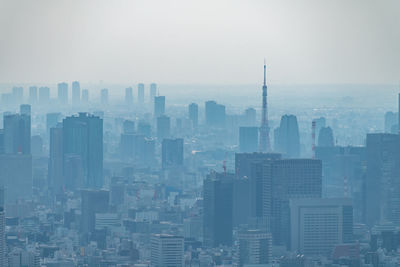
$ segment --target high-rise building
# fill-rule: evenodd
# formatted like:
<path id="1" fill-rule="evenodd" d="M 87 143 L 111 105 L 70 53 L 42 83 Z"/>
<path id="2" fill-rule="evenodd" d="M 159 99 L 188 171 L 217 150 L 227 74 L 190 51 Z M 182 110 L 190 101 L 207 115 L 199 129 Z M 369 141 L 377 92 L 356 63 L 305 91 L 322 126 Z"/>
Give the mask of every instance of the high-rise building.
<path id="1" fill-rule="evenodd" d="M 109 206 L 109 191 L 103 190 L 81 190 L 81 213 L 82 211 L 81 220 L 81 231 L 84 233 L 89 233 L 95 230 L 95 223 L 96 213 L 107 213 Z"/>
<path id="2" fill-rule="evenodd" d="M 150 103 L 153 103 L 154 99 L 155 95 L 156 97 L 157 91 L 157 84 L 155 83 L 151 83 L 150 85 L 149 100 Z"/>
<path id="3" fill-rule="evenodd" d="M 81 100 L 81 92 L 80 83 L 78 81 L 74 81 L 73 83 L 72 81 L 72 104 L 75 105 L 79 105 Z"/>
<path id="4" fill-rule="evenodd" d="M 167 168 L 172 167 L 172 168 L 181 167 L 183 166 L 184 156 L 184 151 L 183 146 L 184 144 L 183 139 L 179 138 L 177 139 L 163 139 L 162 142 L 162 166 L 163 168 Z"/>
<path id="5" fill-rule="evenodd" d="M 248 126 L 252 126 L 250 127 L 256 126 L 256 110 L 253 108 L 247 108 L 245 111 L 244 117 L 245 121 L 245 125 Z"/>
<path id="6" fill-rule="evenodd" d="M 366 223 L 370 226 L 382 222 L 391 222 L 395 224 L 400 224 L 400 195 L 396 192 L 400 192 L 400 135 L 396 134 L 367 134 L 367 144 L 366 148 L 367 160 L 366 183 L 365 201 Z"/>
<path id="7" fill-rule="evenodd" d="M 237 233 L 238 247 L 238 266 L 241 267 L 246 266 L 253 265 L 257 266 L 270 263 L 272 260 L 272 239 L 271 234 L 261 230 L 256 229 L 254 230 L 241 230 Z"/>
<path id="8" fill-rule="evenodd" d="M 20 106 L 20 114 L 22 115 L 31 116 L 31 106 L 28 104 L 23 104 L 21 105 Z"/>
<path id="9" fill-rule="evenodd" d="M 398 123 L 398 115 L 397 111 L 396 113 L 389 111 L 390 112 L 386 112 L 384 117 L 385 121 L 384 123 L 385 133 L 397 133 Z"/>
<path id="10" fill-rule="evenodd" d="M 184 239 L 182 236 L 178 236 L 166 234 L 154 234 L 151 238 L 151 266 L 154 267 L 184 267 Z"/>
<path id="11" fill-rule="evenodd" d="M 165 114 L 165 96 L 156 96 L 154 99 L 154 117 L 157 118 Z"/>
<path id="12" fill-rule="evenodd" d="M 63 120 L 63 145 L 64 161 L 67 154 L 75 154 L 80 156 L 82 160 L 84 179 L 84 186 L 91 188 L 100 188 L 103 184 L 103 120 L 98 117 L 84 113 L 79 113 L 79 116 L 74 116 L 68 117 Z"/>
<path id="13" fill-rule="evenodd" d="M 7 190 L 6 199 L 6 203 L 14 203 L 20 200 L 31 200 L 32 196 L 32 187 L 33 183 L 32 178 L 32 156 L 29 154 L 4 154 L 0 156 L 0 185 L 4 186 Z"/>
<path id="14" fill-rule="evenodd" d="M 125 89 L 125 103 L 127 106 L 131 106 L 133 103 L 133 91 L 132 87 L 129 87 Z"/>
<path id="15" fill-rule="evenodd" d="M 83 89 L 82 92 L 82 103 L 86 103 L 86 105 L 89 101 L 89 91 L 87 89 Z"/>
<path id="16" fill-rule="evenodd" d="M 60 104 L 68 104 L 68 84 L 64 82 L 62 83 L 58 83 L 58 100 Z"/>
<path id="17" fill-rule="evenodd" d="M 279 130 L 277 131 L 278 135 L 274 137 L 277 138 L 278 147 L 274 149 L 278 152 L 283 154 L 288 157 L 293 158 L 298 158 L 300 155 L 300 141 L 299 130 L 296 116 L 292 115 L 284 115 L 281 119 Z"/>
<path id="18" fill-rule="evenodd" d="M 158 138 L 159 142 L 162 142 L 163 139 L 171 137 L 170 136 L 170 119 L 171 118 L 164 115 L 157 118 L 157 140 Z"/>
<path id="19" fill-rule="evenodd" d="M 30 154 L 31 146 L 31 120 L 30 115 L 18 114 L 13 114 L 9 115 L 5 115 L 3 119 L 4 127 L 4 146 L 6 154 L 20 154 L 18 153 L 26 154 Z"/>
<path id="20" fill-rule="evenodd" d="M 269 129 L 268 112 L 267 95 L 266 74 L 266 65 L 264 61 L 264 80 L 262 90 L 262 113 L 260 130 L 259 147 L 259 152 L 270 152 L 271 150 L 269 135 L 270 127 Z"/>
<path id="21" fill-rule="evenodd" d="M 321 147 L 333 147 L 334 145 L 334 141 L 333 132 L 331 128 L 329 127 L 322 127 L 319 132 L 318 139 L 318 146 Z"/>
<path id="22" fill-rule="evenodd" d="M 151 137 L 151 125 L 143 121 L 139 121 L 137 129 L 138 134 L 141 134 L 148 138 Z"/>
<path id="23" fill-rule="evenodd" d="M 198 124 L 198 105 L 195 103 L 191 103 L 189 106 L 189 119 L 191 120 L 193 128 L 197 128 Z"/>
<path id="24" fill-rule="evenodd" d="M 63 142 L 63 133 L 62 124 L 57 125 L 59 126 L 54 125 L 49 129 L 50 137 L 49 156 L 48 169 L 48 173 L 49 187 L 56 192 L 60 192 L 63 188 L 64 190 L 65 182 L 63 174 L 64 166 L 63 161 L 64 163 Z"/>
<path id="25" fill-rule="evenodd" d="M 138 102 L 139 104 L 143 104 L 144 103 L 144 99 L 145 87 L 143 83 L 139 83 L 138 86 Z"/>
<path id="26" fill-rule="evenodd" d="M 40 87 L 39 90 L 39 104 L 44 105 L 45 105 L 50 103 L 50 89 L 47 87 Z"/>
<path id="27" fill-rule="evenodd" d="M 220 104 L 218 104 L 214 101 L 206 101 L 205 104 L 205 116 L 206 124 L 207 126 L 218 127 L 222 128 L 225 127 L 226 119 L 225 106 Z"/>
<path id="28" fill-rule="evenodd" d="M 101 104 L 104 105 L 108 105 L 109 99 L 108 89 L 105 88 L 101 90 Z"/>
<path id="29" fill-rule="evenodd" d="M 291 244 L 291 250 L 307 256 L 330 256 L 335 246 L 339 244 L 352 242 L 353 236 L 353 211 L 351 199 L 324 199 L 319 198 L 315 199 L 290 199 L 290 222 Z"/>
<path id="30" fill-rule="evenodd" d="M 123 123 L 123 133 L 124 133 L 128 134 L 127 133 L 131 134 L 135 132 L 135 122 L 131 120 L 125 120 Z"/>
<path id="31" fill-rule="evenodd" d="M 290 246 L 289 225 L 289 200 L 293 198 L 321 198 L 322 194 L 322 165 L 320 160 L 310 159 L 282 159 L 280 160 L 270 160 L 263 162 L 254 164 L 253 169 L 254 173 L 252 179 L 260 184 L 255 187 L 261 186 L 262 217 L 267 218 L 269 222 L 274 244 Z"/>
<path id="32" fill-rule="evenodd" d="M 259 128 L 257 127 L 240 127 L 239 130 L 239 149 L 241 153 L 246 153 L 257 152 L 258 150 L 258 136 Z"/>
<path id="33" fill-rule="evenodd" d="M 234 175 L 229 173 L 217 173 L 213 172 L 207 176 L 208 177 L 204 180 L 203 191 L 203 201 L 204 205 L 203 218 L 203 242 L 205 246 L 212 247 L 216 247 L 220 245 L 232 246 L 233 214 L 233 181 Z"/>
<path id="34" fill-rule="evenodd" d="M 29 87 L 29 103 L 32 104 L 36 104 L 38 100 L 38 90 L 36 86 L 33 86 Z"/>

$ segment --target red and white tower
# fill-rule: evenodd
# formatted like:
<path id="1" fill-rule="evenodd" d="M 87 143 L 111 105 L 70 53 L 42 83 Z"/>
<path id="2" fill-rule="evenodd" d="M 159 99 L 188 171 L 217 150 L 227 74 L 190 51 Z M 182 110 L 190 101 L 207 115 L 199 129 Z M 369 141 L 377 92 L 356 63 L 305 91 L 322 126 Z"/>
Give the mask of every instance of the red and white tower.
<path id="1" fill-rule="evenodd" d="M 271 150 L 269 135 L 269 127 L 268 120 L 267 99 L 267 95 L 266 74 L 266 65 L 264 61 L 264 81 L 262 89 L 262 98 L 263 96 L 262 105 L 262 114 L 260 130 L 259 147 L 259 151 L 262 152 L 270 152 Z"/>

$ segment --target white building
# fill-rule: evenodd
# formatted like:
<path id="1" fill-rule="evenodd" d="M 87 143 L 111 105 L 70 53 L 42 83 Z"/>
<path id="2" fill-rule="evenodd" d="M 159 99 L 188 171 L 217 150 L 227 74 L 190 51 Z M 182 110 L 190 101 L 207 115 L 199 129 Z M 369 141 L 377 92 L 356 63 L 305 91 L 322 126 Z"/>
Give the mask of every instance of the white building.
<path id="1" fill-rule="evenodd" d="M 184 267 L 184 238 L 180 236 L 177 236 L 165 234 L 154 234 L 151 239 L 151 267 Z"/>

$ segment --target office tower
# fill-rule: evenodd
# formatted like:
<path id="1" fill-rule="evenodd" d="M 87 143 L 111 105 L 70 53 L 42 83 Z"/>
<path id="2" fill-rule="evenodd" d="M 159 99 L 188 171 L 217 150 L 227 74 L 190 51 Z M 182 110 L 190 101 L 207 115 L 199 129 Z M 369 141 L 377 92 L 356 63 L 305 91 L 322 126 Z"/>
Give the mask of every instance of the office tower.
<path id="1" fill-rule="evenodd" d="M 13 103 L 18 104 L 19 104 L 23 102 L 23 87 L 13 87 L 12 92 Z"/>
<path id="2" fill-rule="evenodd" d="M 138 102 L 139 104 L 143 104 L 144 102 L 144 85 L 143 83 L 139 83 L 138 86 Z"/>
<path id="3" fill-rule="evenodd" d="M 21 105 L 20 106 L 20 114 L 22 115 L 31 116 L 31 106 L 28 104 L 23 104 Z"/>
<path id="4" fill-rule="evenodd" d="M 64 82 L 62 83 L 58 83 L 58 100 L 60 104 L 68 104 L 68 84 Z"/>
<path id="5" fill-rule="evenodd" d="M 398 119 L 398 113 L 395 113 L 390 111 L 385 113 L 385 117 L 384 118 L 385 122 L 384 123 L 385 133 L 394 133 L 394 134 L 398 132 L 397 130 L 398 126 L 397 127 Z"/>
<path id="6" fill-rule="evenodd" d="M 252 164 L 260 162 L 264 162 L 268 160 L 276 160 L 281 159 L 281 154 L 275 153 L 236 153 L 235 156 L 235 165 L 236 175 L 239 177 L 250 177 L 252 172 Z"/>
<path id="7" fill-rule="evenodd" d="M 138 124 L 137 130 L 138 134 L 141 134 L 148 138 L 151 137 L 151 125 L 143 121 L 140 121 Z"/>
<path id="8" fill-rule="evenodd" d="M 33 86 L 29 87 L 29 103 L 32 104 L 36 104 L 38 100 L 38 90 L 36 86 Z"/>
<path id="9" fill-rule="evenodd" d="M 232 212 L 233 208 L 233 181 L 234 175 L 229 173 L 215 173 L 215 172 L 208 175 L 204 181 L 203 190 L 203 245 L 210 247 L 217 247 L 220 245 L 232 246 L 232 228 L 233 216 Z"/>
<path id="10" fill-rule="evenodd" d="M 189 119 L 191 120 L 193 128 L 197 128 L 198 124 L 198 105 L 195 103 L 191 103 L 189 106 Z"/>
<path id="11" fill-rule="evenodd" d="M 267 152 L 271 151 L 270 141 L 269 136 L 269 131 L 270 131 L 269 127 L 268 116 L 267 95 L 266 74 L 266 65 L 264 61 L 264 80 L 262 90 L 262 114 L 260 130 L 259 148 L 259 152 Z"/>
<path id="12" fill-rule="evenodd" d="M 298 158 L 300 155 L 300 143 L 299 130 L 296 116 L 292 115 L 284 115 L 281 119 L 279 130 L 277 131 L 278 135 L 274 137 L 277 138 L 277 142 L 278 146 L 275 150 L 281 153 L 285 156 L 292 158 Z"/>
<path id="13" fill-rule="evenodd" d="M 329 127 L 322 127 L 319 132 L 318 145 L 320 147 L 333 147 L 334 145 L 334 141 L 333 132 L 331 128 Z"/>
<path id="14" fill-rule="evenodd" d="M 316 127 L 315 131 L 317 135 L 316 137 L 316 141 L 318 141 L 318 136 L 319 132 L 322 127 L 326 127 L 326 119 L 323 117 L 318 118 L 314 119 L 316 125 L 314 126 Z"/>
<path id="15" fill-rule="evenodd" d="M 272 260 L 272 239 L 271 234 L 261 230 L 256 229 L 254 230 L 241 230 L 237 233 L 238 247 L 238 266 L 241 267 L 250 265 L 254 265 L 256 266 L 270 263 Z"/>
<path id="16" fill-rule="evenodd" d="M 74 81 L 73 83 L 72 81 L 72 104 L 75 105 L 79 105 L 81 100 L 81 92 L 80 83 L 78 81 Z"/>
<path id="17" fill-rule="evenodd" d="M 251 220 L 251 219 L 255 217 L 253 213 L 251 208 L 253 203 L 252 198 L 254 197 L 253 192 L 254 192 L 252 186 L 251 179 L 247 177 L 235 177 L 233 181 L 233 208 L 232 219 L 233 227 L 237 227 L 239 226 L 248 224 Z"/>
<path id="18" fill-rule="evenodd" d="M 82 103 L 86 103 L 86 105 L 89 101 L 89 91 L 87 89 L 83 89 L 82 92 Z"/>
<path id="19" fill-rule="evenodd" d="M 56 126 L 59 122 L 61 115 L 61 113 L 47 113 L 46 116 L 46 132 L 48 136 L 50 133 L 50 129 Z"/>
<path id="20" fill-rule="evenodd" d="M 366 223 L 370 226 L 383 222 L 391 222 L 395 224 L 400 223 L 400 197 L 398 193 L 400 190 L 400 136 L 396 134 L 367 134 L 367 144 L 366 148 L 367 158 L 366 184 L 365 201 Z"/>
<path id="21" fill-rule="evenodd" d="M 49 187 L 52 188 L 56 193 L 64 189 L 65 182 L 63 178 L 63 167 L 64 169 L 63 160 L 64 162 L 63 154 L 64 156 L 63 149 L 63 131 L 62 126 L 60 123 L 57 127 L 53 126 L 49 129 L 50 137 L 49 156 L 48 169 L 48 173 Z"/>
<path id="22" fill-rule="evenodd" d="M 133 91 L 132 87 L 129 87 L 125 89 L 125 104 L 128 106 L 132 106 L 133 104 Z"/>
<path id="23" fill-rule="evenodd" d="M 14 203 L 19 200 L 31 200 L 32 194 L 32 158 L 30 154 L 2 154 L 0 157 L 0 185 L 4 186 L 7 190 L 6 199 L 6 203 Z"/>
<path id="24" fill-rule="evenodd" d="M 125 120 L 123 123 L 123 133 L 128 133 L 133 134 L 135 131 L 135 122 L 130 120 Z"/>
<path id="25" fill-rule="evenodd" d="M 244 117 L 245 121 L 245 125 L 248 126 L 256 126 L 256 110 L 253 108 L 247 108 L 245 111 Z"/>
<path id="26" fill-rule="evenodd" d="M 157 118 L 157 138 L 159 142 L 162 142 L 163 139 L 171 137 L 170 136 L 170 118 L 164 115 Z"/>
<path id="27" fill-rule="evenodd" d="M 214 101 L 206 101 L 205 104 L 205 114 L 206 124 L 207 126 L 218 127 L 222 128 L 225 127 L 226 118 L 225 107 L 224 105 L 218 104 Z"/>
<path id="28" fill-rule="evenodd" d="M 257 152 L 258 142 L 258 134 L 259 128 L 257 127 L 240 127 L 239 130 L 239 149 L 241 153 L 256 152 Z"/>
<path id="29" fill-rule="evenodd" d="M 165 96 L 156 96 L 154 99 L 154 117 L 157 118 L 165 114 Z"/>
<path id="30" fill-rule="evenodd" d="M 44 105 L 45 105 L 50 103 L 50 89 L 47 87 L 40 87 L 39 90 L 39 104 Z"/>
<path id="31" fill-rule="evenodd" d="M 150 266 L 155 267 L 164 267 L 168 266 L 179 267 L 184 267 L 184 239 L 182 236 L 178 236 L 166 234 L 154 234 L 151 238 L 151 262 Z"/>
<path id="32" fill-rule="evenodd" d="M 351 199 L 339 199 L 335 198 L 329 199 L 294 199 L 290 200 L 290 220 L 291 246 L 291 250 L 307 256 L 330 256 L 335 246 L 339 244 L 352 242 L 353 236 L 353 211 Z"/>
<path id="33" fill-rule="evenodd" d="M 79 113 L 79 116 L 74 116 L 68 117 L 63 120 L 63 145 L 64 161 L 67 154 L 75 154 L 80 156 L 82 160 L 84 179 L 84 186 L 91 188 L 100 188 L 103 184 L 103 120 L 98 117 L 84 113 Z"/>
<path id="34" fill-rule="evenodd" d="M 81 231 L 84 233 L 89 233 L 95 231 L 95 221 L 96 213 L 107 213 L 109 205 L 109 191 L 103 190 L 81 190 L 81 213 L 82 211 L 81 220 Z"/>
<path id="35" fill-rule="evenodd" d="M 254 173 L 252 178 L 259 185 L 255 188 L 261 187 L 262 217 L 266 217 L 269 221 L 274 244 L 290 246 L 289 225 L 289 200 L 293 198 L 321 198 L 322 192 L 322 165 L 320 160 L 308 159 L 282 159 L 280 160 L 271 160 L 253 164 L 253 171 Z"/>
<path id="36" fill-rule="evenodd" d="M 6 260 L 6 255 L 7 251 L 6 244 L 5 223 L 6 225 L 5 210 L 5 192 L 4 187 L 0 187 L 0 266 L 6 266 L 7 261 Z"/>
<path id="37" fill-rule="evenodd" d="M 109 97 L 108 93 L 108 89 L 102 89 L 101 92 L 101 104 L 104 105 L 108 105 Z"/>
<path id="38" fill-rule="evenodd" d="M 4 127 L 4 145 L 6 154 L 20 154 L 18 153 L 26 154 L 30 154 L 31 145 L 30 140 L 31 142 L 31 119 L 29 115 L 17 114 L 10 115 L 5 115 L 3 119 Z"/>
<path id="39" fill-rule="evenodd" d="M 179 138 L 177 139 L 163 139 L 162 142 L 162 168 L 172 168 L 183 167 L 184 153 L 183 144 L 183 139 Z"/>
<path id="40" fill-rule="evenodd" d="M 149 100 L 150 103 L 153 103 L 154 99 L 155 95 L 156 97 L 157 91 L 157 84 L 155 83 L 151 83 L 150 85 Z"/>

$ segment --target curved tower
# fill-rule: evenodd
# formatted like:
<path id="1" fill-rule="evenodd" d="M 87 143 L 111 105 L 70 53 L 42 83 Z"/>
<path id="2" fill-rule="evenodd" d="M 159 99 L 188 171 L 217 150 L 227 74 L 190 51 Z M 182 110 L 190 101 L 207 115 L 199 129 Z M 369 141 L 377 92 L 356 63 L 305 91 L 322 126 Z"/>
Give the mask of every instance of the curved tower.
<path id="1" fill-rule="evenodd" d="M 259 147 L 259 151 L 262 152 L 270 152 L 271 150 L 269 135 L 268 115 L 267 106 L 267 95 L 266 74 L 266 65 L 264 61 L 264 81 L 262 89 L 262 114 L 260 130 Z"/>

